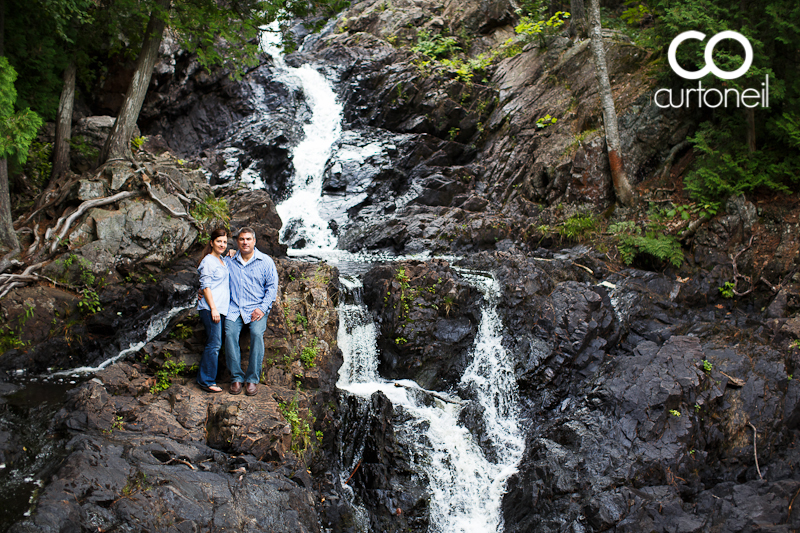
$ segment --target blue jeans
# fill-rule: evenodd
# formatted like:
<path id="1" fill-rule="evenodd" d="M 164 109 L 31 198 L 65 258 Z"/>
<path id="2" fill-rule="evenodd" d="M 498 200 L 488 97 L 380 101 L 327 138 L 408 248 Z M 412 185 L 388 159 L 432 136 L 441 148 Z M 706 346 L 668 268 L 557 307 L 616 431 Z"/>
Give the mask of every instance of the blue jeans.
<path id="1" fill-rule="evenodd" d="M 220 349 L 222 345 L 223 326 L 226 317 L 222 316 L 220 322 L 214 323 L 211 315 L 211 311 L 200 309 L 199 314 L 207 335 L 207 342 L 201 359 L 197 377 L 197 381 L 200 385 L 207 386 L 215 385 L 218 367 L 218 358 Z"/>
<path id="2" fill-rule="evenodd" d="M 265 349 L 264 345 L 263 336 L 266 329 L 267 317 L 263 317 L 257 321 L 253 321 L 249 324 L 250 336 L 250 356 L 246 375 L 241 369 L 241 356 L 239 342 L 240 333 L 245 325 L 240 315 L 234 320 L 228 318 L 225 322 L 225 349 L 227 366 L 232 375 L 231 382 L 259 383 Z"/>

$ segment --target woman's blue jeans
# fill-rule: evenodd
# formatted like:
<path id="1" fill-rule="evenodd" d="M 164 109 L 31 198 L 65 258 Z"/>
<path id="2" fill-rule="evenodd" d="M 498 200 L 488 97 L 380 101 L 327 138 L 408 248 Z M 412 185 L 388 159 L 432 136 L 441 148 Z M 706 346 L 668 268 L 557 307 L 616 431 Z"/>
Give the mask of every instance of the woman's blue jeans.
<path id="1" fill-rule="evenodd" d="M 201 360 L 197 377 L 197 381 L 200 385 L 207 386 L 215 385 L 218 367 L 218 358 L 220 349 L 222 345 L 222 340 L 225 321 L 225 317 L 221 315 L 221 320 L 217 323 L 213 322 L 210 310 L 201 309 L 199 312 L 201 320 L 205 328 L 207 336 L 207 342 Z"/>
<path id="2" fill-rule="evenodd" d="M 231 375 L 231 382 L 259 383 L 261 378 L 261 371 L 265 349 L 263 337 L 266 329 L 267 320 L 266 316 L 245 326 L 240 315 L 234 320 L 225 320 L 225 341 L 226 363 Z M 249 327 L 250 335 L 250 351 L 248 367 L 246 373 L 241 368 L 241 355 L 239 341 L 241 331 L 245 327 Z"/>

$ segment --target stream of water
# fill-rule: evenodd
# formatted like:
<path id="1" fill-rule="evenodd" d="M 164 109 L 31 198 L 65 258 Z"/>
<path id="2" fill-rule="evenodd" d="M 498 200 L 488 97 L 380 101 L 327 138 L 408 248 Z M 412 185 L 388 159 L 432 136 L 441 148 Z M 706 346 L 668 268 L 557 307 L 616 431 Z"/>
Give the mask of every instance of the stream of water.
<path id="1" fill-rule="evenodd" d="M 421 479 L 428 479 L 430 497 L 429 532 L 434 533 L 498 532 L 503 530 L 501 503 L 507 478 L 515 472 L 524 447 L 518 420 L 517 393 L 512 364 L 502 344 L 503 325 L 496 310 L 499 293 L 496 281 L 489 275 L 461 274 L 483 293 L 482 315 L 469 366 L 462 377 L 462 386 L 474 391 L 475 399 L 482 407 L 484 429 L 493 453 L 487 455 L 470 431 L 458 423 L 464 401 L 453 394 L 448 400 L 423 401 L 419 386 L 412 381 L 387 381 L 378 374 L 378 330 L 363 300 L 360 280 L 356 277 L 340 277 L 344 295 L 339 306 L 340 328 L 337 341 L 345 356 L 337 385 L 342 393 L 356 396 L 365 408 L 372 394 L 381 391 L 395 407 L 412 415 L 397 431 L 398 439 L 407 448 Z M 281 236 L 293 249 L 291 255 L 322 255 L 333 261 L 360 262 L 376 258 L 355 257 L 336 250 L 336 238 L 319 212 L 322 205 L 329 212 L 336 211 L 337 199 L 323 198 L 323 177 L 326 164 L 333 154 L 338 164 L 349 160 L 355 165 L 365 154 L 335 153 L 334 147 L 342 132 L 342 106 L 337 102 L 332 84 L 308 64 L 295 69 L 286 65 L 270 33 L 265 31 L 262 44 L 280 70 L 279 78 L 292 78 L 300 83 L 313 115 L 304 128 L 305 138 L 291 151 L 295 170 L 289 197 L 276 207 L 284 223 Z M 363 532 L 369 531 L 367 511 L 353 502 Z M 342 483 L 342 490 L 347 493 L 351 488 Z M 352 470 L 355 465 L 341 465 Z M 449 396 L 437 392 L 440 398 Z M 351 137 L 358 133 L 346 132 Z"/>
<path id="2" fill-rule="evenodd" d="M 503 327 L 496 310 L 498 292 L 496 283 L 492 277 L 473 275 L 467 278 L 484 293 L 481 321 L 472 351 L 472 361 L 461 379 L 462 386 L 471 385 L 483 410 L 483 425 L 495 453 L 489 458 L 468 429 L 458 423 L 463 401 L 457 396 L 448 394 L 450 401 L 425 401 L 417 384 L 408 380 L 392 381 L 382 379 L 378 374 L 377 328 L 361 297 L 361 288 L 357 279 L 343 279 L 342 283 L 349 297 L 339 306 L 340 324 L 338 343 L 344 354 L 344 363 L 339 372 L 338 388 L 342 391 L 363 399 L 362 404 L 366 407 L 372 394 L 380 390 L 393 404 L 413 416 L 397 432 L 400 441 L 408 447 L 417 467 L 429 481 L 430 501 L 430 520 L 429 531 L 438 533 L 501 532 L 503 527 L 500 505 L 507 478 L 515 472 L 524 448 L 518 417 L 516 384 L 511 361 L 502 344 Z"/>

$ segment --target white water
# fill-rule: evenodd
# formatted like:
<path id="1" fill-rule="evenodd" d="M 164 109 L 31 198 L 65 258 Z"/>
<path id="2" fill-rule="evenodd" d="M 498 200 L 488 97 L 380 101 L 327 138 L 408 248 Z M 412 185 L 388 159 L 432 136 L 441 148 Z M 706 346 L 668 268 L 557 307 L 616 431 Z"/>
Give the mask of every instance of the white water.
<path id="1" fill-rule="evenodd" d="M 312 116 L 311 121 L 304 126 L 305 137 L 292 151 L 292 158 L 295 169 L 291 186 L 290 197 L 276 207 L 283 222 L 281 239 L 284 240 L 286 230 L 291 228 L 295 235 L 306 239 L 305 251 L 330 250 L 336 247 L 336 239 L 326 222 L 319 214 L 325 166 L 331 155 L 333 146 L 341 134 L 342 106 L 337 100 L 330 82 L 319 72 L 307 64 L 295 69 L 287 65 L 276 43 L 275 33 L 262 32 L 262 49 L 271 56 L 281 73 L 277 79 L 294 78 L 300 83 Z"/>
<path id="2" fill-rule="evenodd" d="M 454 403 L 435 399 L 433 407 L 418 401 L 420 394 L 417 384 L 407 380 L 393 382 L 381 379 L 377 373 L 377 329 L 365 307 L 358 302 L 340 305 L 340 326 L 338 342 L 345 356 L 337 385 L 342 390 L 366 400 L 376 391 L 382 391 L 396 408 L 402 408 L 414 417 L 397 431 L 398 438 L 408 446 L 417 467 L 428 478 L 431 497 L 429 532 L 434 533 L 492 533 L 504 530 L 500 506 L 507 478 L 515 472 L 524 448 L 518 418 L 516 384 L 508 355 L 502 345 L 502 324 L 496 311 L 497 287 L 493 279 L 471 275 L 472 280 L 484 293 L 486 299 L 478 332 L 473 349 L 473 361 L 461 379 L 464 384 L 474 383 L 478 401 L 484 408 L 484 425 L 496 453 L 496 461 L 487 459 L 471 433 L 457 422 L 462 405 L 459 398 L 453 397 Z M 347 284 L 351 290 L 359 290 L 350 279 Z"/>
<path id="3" fill-rule="evenodd" d="M 524 447 L 518 420 L 516 383 L 509 357 L 502 345 L 502 324 L 496 310 L 498 291 L 495 280 L 483 276 L 467 275 L 485 296 L 480 325 L 473 349 L 472 362 L 465 372 L 461 382 L 475 390 L 476 400 L 483 408 L 483 423 L 494 457 L 488 459 L 472 434 L 457 422 L 464 402 L 455 396 L 444 402 L 408 380 L 393 382 L 382 379 L 378 372 L 377 328 L 361 299 L 361 283 L 356 279 L 343 276 L 340 280 L 346 291 L 355 296 L 355 302 L 342 301 L 339 307 L 340 325 L 337 341 L 345 356 L 339 372 L 338 388 L 359 398 L 364 416 L 368 416 L 369 397 L 381 390 L 396 408 L 411 414 L 410 420 L 396 429 L 397 439 L 408 447 L 413 465 L 428 484 L 430 496 L 430 533 L 494 533 L 504 530 L 500 505 L 508 477 L 515 472 Z M 336 240 L 320 213 L 321 208 L 330 214 L 337 210 L 323 204 L 322 191 L 325 166 L 341 133 L 342 109 L 329 82 L 318 72 L 306 64 L 298 69 L 287 66 L 269 33 L 262 34 L 262 48 L 272 56 L 281 73 L 278 78 L 291 78 L 300 83 L 312 114 L 311 121 L 304 126 L 305 138 L 292 152 L 295 172 L 289 198 L 276 207 L 284 223 L 281 236 L 283 242 L 297 242 L 298 236 L 306 241 L 301 250 L 290 250 L 290 255 L 303 255 L 349 262 L 374 261 L 377 257 L 363 258 L 335 249 Z M 368 144 L 359 150 L 339 149 L 332 172 L 343 162 L 359 164 L 381 152 L 381 146 Z M 356 520 L 361 530 L 369 531 L 368 512 L 353 502 Z M 362 450 L 356 448 L 352 467 L 360 461 Z M 353 496 L 352 488 L 344 482 L 341 490 Z M 361 201 L 357 195 L 349 201 Z"/>
<path id="4" fill-rule="evenodd" d="M 82 367 L 55 372 L 51 376 L 75 376 L 95 373 L 122 359 L 128 355 L 137 352 L 164 330 L 172 318 L 181 312 L 196 305 L 192 303 L 185 306 L 179 306 L 159 313 L 152 317 L 149 323 L 143 340 L 135 343 L 131 343 L 128 348 L 120 351 L 116 356 L 112 357 L 95 367 Z"/>

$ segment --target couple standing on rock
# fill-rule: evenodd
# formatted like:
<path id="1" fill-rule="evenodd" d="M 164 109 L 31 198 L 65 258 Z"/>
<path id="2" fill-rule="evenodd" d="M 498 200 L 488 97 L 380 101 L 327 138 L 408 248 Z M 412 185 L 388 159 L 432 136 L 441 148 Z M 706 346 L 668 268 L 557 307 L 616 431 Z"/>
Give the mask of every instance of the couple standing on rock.
<path id="1" fill-rule="evenodd" d="M 270 257 L 255 248 L 255 231 L 247 226 L 239 231 L 237 238 L 238 250 L 233 256 L 226 254 L 228 243 L 228 231 L 223 228 L 215 229 L 211 234 L 199 266 L 202 297 L 198 304 L 200 317 L 205 327 L 208 339 L 201 360 L 197 381 L 199 387 L 207 392 L 218 393 L 223 391 L 216 383 L 218 354 L 222 344 L 222 333 L 224 327 L 226 363 L 232 376 L 230 394 L 240 394 L 244 388 L 245 394 L 251 396 L 256 394 L 264 355 L 264 343 L 263 338 L 269 313 L 277 294 L 278 276 L 274 262 Z M 242 369 L 239 336 L 244 326 L 249 326 L 250 336 L 250 355 L 246 374 Z"/>

